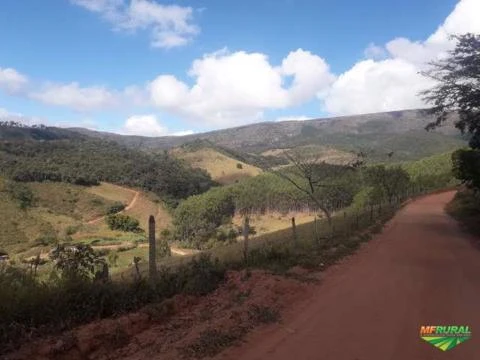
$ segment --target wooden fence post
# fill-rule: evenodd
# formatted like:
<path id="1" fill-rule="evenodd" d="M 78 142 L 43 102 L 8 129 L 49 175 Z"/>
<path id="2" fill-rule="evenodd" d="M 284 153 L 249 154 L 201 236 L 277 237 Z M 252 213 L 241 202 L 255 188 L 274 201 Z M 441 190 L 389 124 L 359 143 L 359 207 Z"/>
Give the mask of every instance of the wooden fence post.
<path id="1" fill-rule="evenodd" d="M 249 238 L 249 234 L 250 230 L 249 225 L 249 217 L 245 215 L 243 227 L 244 247 L 244 260 L 247 264 L 248 260 L 248 256 Z"/>
<path id="2" fill-rule="evenodd" d="M 155 227 L 155 219 L 153 215 L 152 214 L 149 218 L 149 235 L 148 233 L 149 241 L 149 276 L 151 280 L 155 280 L 157 271 L 156 260 L 156 250 Z"/>
<path id="3" fill-rule="evenodd" d="M 297 241 L 297 237 L 296 228 L 295 217 L 292 217 L 291 221 L 292 223 L 292 227 L 293 243 L 293 244 L 296 249 Z"/>

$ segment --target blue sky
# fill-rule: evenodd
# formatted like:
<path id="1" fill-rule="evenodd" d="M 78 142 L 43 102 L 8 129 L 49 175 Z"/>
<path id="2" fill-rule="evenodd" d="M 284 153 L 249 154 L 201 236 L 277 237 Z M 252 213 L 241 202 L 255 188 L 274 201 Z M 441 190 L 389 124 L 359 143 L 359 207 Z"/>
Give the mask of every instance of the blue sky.
<path id="1" fill-rule="evenodd" d="M 327 0 L 308 1 L 278 0 L 250 1 L 200 0 L 168 2 L 149 0 L 3 0 L 0 9 L 0 117 L 65 126 L 81 126 L 123 133 L 153 136 L 210 130 L 255 122 L 294 118 L 298 119 L 411 108 L 424 105 L 415 94 L 432 83 L 417 74 L 428 61 L 440 57 L 453 46 L 447 35 L 453 33 L 480 32 L 480 23 L 474 16 L 480 12 L 478 0 L 367 1 Z"/>

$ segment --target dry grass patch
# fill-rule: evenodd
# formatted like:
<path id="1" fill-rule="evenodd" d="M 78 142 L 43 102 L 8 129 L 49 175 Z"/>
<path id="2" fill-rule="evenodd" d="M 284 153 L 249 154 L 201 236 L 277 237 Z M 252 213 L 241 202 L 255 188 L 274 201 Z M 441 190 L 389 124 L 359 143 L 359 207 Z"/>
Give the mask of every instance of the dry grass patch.
<path id="1" fill-rule="evenodd" d="M 222 184 L 229 184 L 244 178 L 253 177 L 259 175 L 262 171 L 258 168 L 227 156 L 213 149 L 207 148 L 189 152 L 179 149 L 174 152 L 174 155 L 184 160 L 194 167 L 206 170 L 214 180 L 219 182 Z"/>

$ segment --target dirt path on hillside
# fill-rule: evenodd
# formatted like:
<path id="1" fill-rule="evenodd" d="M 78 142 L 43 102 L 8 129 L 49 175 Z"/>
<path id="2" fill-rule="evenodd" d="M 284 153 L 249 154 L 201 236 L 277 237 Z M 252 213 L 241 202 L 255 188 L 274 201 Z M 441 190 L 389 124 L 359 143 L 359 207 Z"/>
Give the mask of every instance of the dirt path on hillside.
<path id="1" fill-rule="evenodd" d="M 223 360 L 232 359 L 251 360 L 255 359 L 298 360 L 318 359 L 325 360 L 419 360 L 454 359 L 463 360 L 476 359 L 480 353 L 480 251 L 473 246 L 468 237 L 454 220 L 444 213 L 444 206 L 453 198 L 453 191 L 425 197 L 411 203 L 399 212 L 380 235 L 345 262 L 326 271 L 323 282 L 308 300 L 292 308 L 286 315 L 282 326 L 273 326 L 251 334 L 243 346 L 230 349 L 216 357 Z M 469 325 L 472 331 L 472 338 L 447 353 L 442 352 L 419 338 L 420 325 Z"/>
<path id="2" fill-rule="evenodd" d="M 118 213 L 122 213 L 129 210 L 134 207 L 140 195 L 139 191 L 134 190 L 125 188 L 123 188 L 134 193 L 134 196 L 131 202 L 121 211 Z M 87 222 L 88 226 L 89 225 L 95 224 L 101 221 L 105 218 L 105 216 L 101 216 Z"/>

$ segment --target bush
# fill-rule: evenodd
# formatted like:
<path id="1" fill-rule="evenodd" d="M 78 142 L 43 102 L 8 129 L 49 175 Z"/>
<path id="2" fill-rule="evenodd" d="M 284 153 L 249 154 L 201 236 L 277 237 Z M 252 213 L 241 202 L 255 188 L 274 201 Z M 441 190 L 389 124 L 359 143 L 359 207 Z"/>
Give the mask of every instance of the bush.
<path id="1" fill-rule="evenodd" d="M 203 295 L 217 288 L 224 278 L 224 268 L 207 256 L 203 255 L 187 264 L 179 266 L 175 271 L 166 268 L 160 269 L 158 279 L 154 282 L 141 280 L 134 282 L 95 282 L 90 276 L 62 277 L 53 276 L 51 281 L 38 282 L 22 269 L 0 264 L 0 318 L 0 353 L 10 350 L 19 343 L 36 335 L 42 335 L 70 329 L 77 325 L 97 319 L 118 315 L 136 310 L 149 303 L 158 302 L 181 293 L 196 295 Z"/>
<path id="2" fill-rule="evenodd" d="M 54 245 L 58 243 L 58 238 L 56 232 L 52 229 L 44 232 L 38 237 L 34 240 L 34 245 L 39 246 L 45 246 Z"/>
<path id="3" fill-rule="evenodd" d="M 66 235 L 69 236 L 73 235 L 78 232 L 79 227 L 77 226 L 68 226 L 65 231 Z"/>
<path id="4" fill-rule="evenodd" d="M 168 241 L 165 239 L 161 239 L 161 240 L 157 242 L 157 249 L 156 247 L 157 252 L 157 256 L 161 258 L 167 257 L 171 256 L 171 250 Z"/>
<path id="5" fill-rule="evenodd" d="M 107 212 L 106 210 L 107 215 L 110 215 L 118 213 L 124 210 L 125 209 L 125 205 L 123 203 L 119 202 L 115 202 L 115 203 L 108 207 Z"/>
<path id="6" fill-rule="evenodd" d="M 453 170 L 455 177 L 464 183 L 469 187 L 476 191 L 480 191 L 480 150 L 466 149 L 461 149 L 456 151 L 452 154 Z"/>
<path id="7" fill-rule="evenodd" d="M 8 191 L 14 200 L 18 201 L 19 205 L 21 209 L 26 209 L 33 206 L 34 200 L 34 195 L 32 191 L 31 191 L 29 187 L 23 184 L 15 182 L 9 182 L 8 187 Z"/>
<path id="8" fill-rule="evenodd" d="M 118 230 L 126 232 L 140 232 L 141 230 L 139 227 L 139 221 L 127 215 L 121 214 L 112 214 L 107 216 L 105 221 L 111 230 Z"/>
<path id="9" fill-rule="evenodd" d="M 236 165 L 237 169 L 243 169 L 243 165 L 241 163 L 237 163 Z"/>

